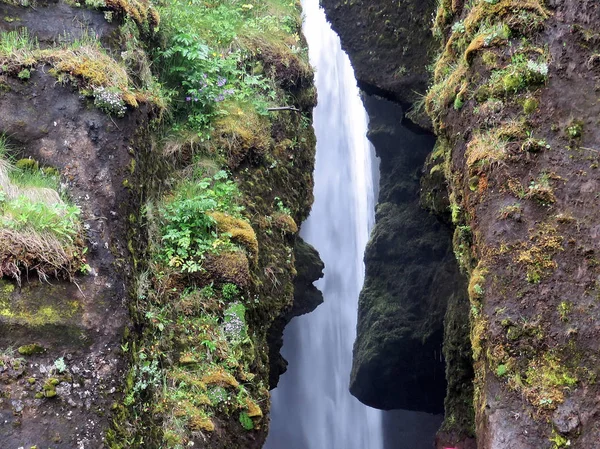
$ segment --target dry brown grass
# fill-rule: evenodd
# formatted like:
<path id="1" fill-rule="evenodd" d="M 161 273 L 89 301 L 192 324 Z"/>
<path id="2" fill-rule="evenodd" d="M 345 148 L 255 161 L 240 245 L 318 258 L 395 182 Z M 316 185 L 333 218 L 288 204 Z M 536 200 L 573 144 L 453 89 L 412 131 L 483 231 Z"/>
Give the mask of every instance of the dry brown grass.
<path id="1" fill-rule="evenodd" d="M 519 139 L 525 137 L 525 128 L 521 122 L 511 121 L 497 128 L 487 131 L 479 131 L 474 132 L 473 137 L 467 145 L 466 155 L 467 159 L 467 165 L 471 168 L 477 165 L 489 165 L 504 160 L 507 156 L 506 148 L 509 141 Z"/>
<path id="2" fill-rule="evenodd" d="M 253 108 L 232 102 L 224 105 L 224 109 L 228 114 L 215 120 L 212 138 L 219 150 L 226 155 L 228 166 L 232 169 L 238 167 L 240 163 L 249 157 L 260 157 L 268 152 L 272 144 L 269 118 L 259 115 Z"/>
<path id="3" fill-rule="evenodd" d="M 425 102 L 425 108 L 428 115 L 434 119 L 438 117 L 441 111 L 451 103 L 459 92 L 463 92 L 468 88 L 468 83 L 466 78 L 468 67 L 464 61 L 461 61 L 452 67 L 448 76 L 433 86 L 426 95 Z"/>
<path id="4" fill-rule="evenodd" d="M 207 385 L 219 385 L 224 387 L 229 386 L 234 388 L 238 388 L 239 384 L 235 377 L 221 368 L 218 368 L 213 371 L 208 373 L 201 378 L 201 382 Z"/>
<path id="5" fill-rule="evenodd" d="M 130 81 L 125 67 L 121 66 L 110 56 L 103 51 L 99 46 L 91 45 L 85 45 L 77 48 L 49 49 L 40 51 L 39 55 L 41 62 L 49 62 L 53 64 L 57 70 L 82 78 L 90 84 L 97 87 L 117 87 L 124 90 L 128 88 Z"/>
<path id="6" fill-rule="evenodd" d="M 148 24 L 152 30 L 160 25 L 160 15 L 149 0 L 105 0 L 106 7 L 120 14 L 122 14 L 133 19 L 138 25 L 142 26 Z"/>
<path id="7" fill-rule="evenodd" d="M 79 248 L 74 245 L 66 245 L 55 236 L 50 233 L 41 233 L 33 231 L 16 231 L 8 229 L 0 229 L 0 277 L 8 276 L 13 278 L 20 284 L 23 271 L 36 271 L 41 280 L 46 280 L 49 275 L 59 278 L 72 280 L 74 274 L 79 268 L 82 256 Z"/>
<path id="8" fill-rule="evenodd" d="M 3 68 L 3 73 L 16 76 L 23 70 L 39 65 L 51 65 L 50 73 L 57 77 L 59 82 L 76 84 L 83 94 L 90 96 L 95 89 L 100 87 L 114 89 L 119 92 L 123 101 L 132 108 L 137 108 L 140 103 L 148 103 L 156 106 L 158 111 L 162 113 L 167 106 L 165 97 L 161 94 L 159 86 L 154 83 L 151 77 L 146 76 L 142 81 L 142 86 L 138 89 L 129 74 L 123 61 L 118 61 L 105 51 L 99 43 L 87 38 L 71 44 L 41 49 L 35 39 L 31 38 L 26 31 L 0 33 L 0 64 Z"/>

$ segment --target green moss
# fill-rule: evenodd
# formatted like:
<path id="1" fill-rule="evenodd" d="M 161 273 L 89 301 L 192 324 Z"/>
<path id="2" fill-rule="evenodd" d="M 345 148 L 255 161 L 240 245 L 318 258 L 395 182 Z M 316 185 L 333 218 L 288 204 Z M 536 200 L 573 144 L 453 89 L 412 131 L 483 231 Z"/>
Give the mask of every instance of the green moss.
<path id="1" fill-rule="evenodd" d="M 558 449 L 568 447 L 572 446 L 571 445 L 571 441 L 566 437 L 561 435 L 554 430 L 553 429 L 553 434 L 549 440 L 549 441 L 553 443 L 553 448 L 551 449 Z"/>
<path id="2" fill-rule="evenodd" d="M 130 161 L 128 168 L 129 171 L 132 176 L 135 172 L 136 168 L 136 160 L 132 158 Z"/>
<path id="3" fill-rule="evenodd" d="M 137 88 L 129 76 L 124 62 L 115 60 L 101 45 L 98 41 L 85 36 L 72 43 L 45 48 L 40 48 L 39 43 L 28 35 L 27 28 L 20 31 L 0 32 L 0 60 L 9 74 L 16 74 L 20 79 L 27 80 L 34 66 L 47 64 L 52 67 L 47 72 L 56 77 L 60 83 L 74 83 L 84 96 L 94 96 L 94 102 L 99 108 L 116 115 L 123 115 L 128 107 L 135 108 L 141 103 L 150 103 L 160 109 L 166 106 L 160 87 L 151 76 L 143 79 L 143 88 Z M 119 2 L 123 0 L 108 0 Z"/>
<path id="4" fill-rule="evenodd" d="M 248 104 L 236 104 L 229 99 L 216 105 L 229 113 L 212 117 L 210 141 L 201 142 L 197 131 L 178 133 L 177 145 L 168 145 L 169 157 L 175 155 L 177 167 L 186 167 L 177 175 L 185 179 L 171 192 L 166 192 L 162 203 L 168 214 L 154 201 L 147 206 L 151 244 L 140 249 L 132 237 L 129 249 L 139 261 L 136 270 L 148 270 L 139 279 L 135 316 L 143 335 L 134 334 L 139 349 L 131 347 L 132 367 L 126 379 L 125 401 L 115 411 L 115 420 L 106 437 L 109 448 L 175 447 L 184 444 L 200 432 L 208 439 L 215 428 L 239 439 L 240 428 L 236 418 L 244 411 L 255 429 L 261 428 L 262 412 L 257 404 L 267 402 L 268 363 L 265 331 L 272 319 L 291 303 L 294 261 L 289 249 L 297 225 L 309 210 L 314 137 L 310 125 L 310 113 L 254 114 Z M 165 2 L 161 7 L 177 17 L 165 16 L 165 30 L 177 18 L 188 15 L 187 23 L 177 29 L 178 33 L 192 22 L 206 20 L 205 15 L 196 13 L 228 10 L 230 5 L 214 6 L 191 2 Z M 270 45 L 252 59 L 260 59 L 263 63 L 247 65 L 279 73 L 273 83 L 275 100 L 287 101 L 291 93 L 280 86 L 295 68 L 290 66 L 270 66 L 282 53 L 267 55 Z M 314 91 L 307 78 L 301 86 L 294 81 L 293 98 L 301 102 L 314 102 Z M 202 247 L 193 248 L 196 266 L 182 267 L 183 250 L 189 250 L 202 238 Z M 166 222 L 188 223 L 202 215 L 198 228 L 160 229 Z M 162 258 L 159 253 L 168 238 L 182 245 L 167 258 Z M 212 47 L 214 34 L 220 32 L 212 22 L 210 27 L 196 27 L 195 32 L 208 34 L 206 44 Z M 240 9 L 238 4 L 232 12 L 243 17 L 262 16 L 266 11 Z M 138 156 L 136 166 L 124 168 L 144 177 L 146 159 Z M 276 214 L 274 197 L 279 197 L 289 212 Z M 282 9 L 296 11 L 296 4 L 281 3 Z M 264 90 L 261 86 L 251 97 L 261 99 Z M 133 228 L 146 222 L 130 219 Z M 236 72 L 247 66 L 237 61 Z M 270 233 L 259 224 L 269 222 Z M 222 67 L 224 58 L 218 57 L 214 60 Z M 230 177 L 222 170 L 225 164 L 231 172 Z M 195 135 L 188 143 L 181 136 Z M 165 418 L 160 423 L 154 419 L 159 415 Z M 127 174 L 132 185 L 139 183 Z M 180 101 L 188 109 L 193 105 Z"/>
<path id="5" fill-rule="evenodd" d="M 583 122 L 576 120 L 575 120 L 571 122 L 571 123 L 566 129 L 566 136 L 572 139 L 580 139 L 583 133 Z"/>
<path id="6" fill-rule="evenodd" d="M 45 352 L 45 348 L 36 343 L 26 345 L 19 347 L 17 351 L 22 355 L 27 356 L 36 355 Z"/>
<path id="7" fill-rule="evenodd" d="M 526 98 L 523 103 L 523 112 L 528 115 L 536 111 L 539 105 L 537 100 L 533 98 Z"/>
<path id="8" fill-rule="evenodd" d="M 29 80 L 31 76 L 31 70 L 27 69 L 22 69 L 17 75 L 17 77 L 23 81 Z"/>
<path id="9" fill-rule="evenodd" d="M 493 68 L 497 65 L 498 61 L 498 57 L 497 56 L 494 52 L 490 51 L 485 51 L 482 56 L 482 60 L 485 65 L 489 68 Z"/>
<path id="10" fill-rule="evenodd" d="M 43 166 L 42 171 L 46 176 L 51 177 L 58 177 L 61 175 L 60 174 L 59 170 L 53 167 L 44 167 Z"/>
<path id="11" fill-rule="evenodd" d="M 249 416 L 247 412 L 243 411 L 242 411 L 239 416 L 239 420 L 243 428 L 247 430 L 253 430 L 254 428 L 254 424 L 252 420 Z"/>
<path id="12" fill-rule="evenodd" d="M 52 398 L 57 396 L 56 387 L 62 382 L 56 378 L 48 378 L 42 387 L 42 391 L 37 393 L 35 396 L 37 398 Z"/>
<path id="13" fill-rule="evenodd" d="M 80 316 L 82 311 L 80 301 L 69 299 L 70 295 L 67 285 L 61 284 L 47 285 L 42 288 L 33 285 L 25 286 L 18 292 L 14 291 L 14 286 L 10 285 L 13 289 L 9 288 L 10 293 L 0 292 L 0 318 L 9 323 L 26 325 L 35 327 L 47 325 L 80 325 Z"/>
<path id="14" fill-rule="evenodd" d="M 4 295 L 4 297 L 8 297 L 15 289 L 15 285 L 12 283 L 8 281 L 1 279 L 0 280 L 0 295 Z"/>
<path id="15" fill-rule="evenodd" d="M 564 301 L 563 301 L 558 305 L 557 310 L 558 312 L 561 320 L 564 322 L 568 321 L 570 313 L 571 313 L 572 305 L 571 303 Z"/>
<path id="16" fill-rule="evenodd" d="M 568 367 L 563 364 L 561 360 L 556 354 L 549 352 L 540 357 L 535 358 L 531 360 L 525 374 L 525 380 L 524 392 L 532 404 L 542 408 L 553 409 L 557 407 L 564 399 L 564 392 L 566 388 L 570 388 L 574 386 L 578 383 L 578 378 Z"/>
<path id="17" fill-rule="evenodd" d="M 475 260 L 472 251 L 472 240 L 473 238 L 470 226 L 461 225 L 456 227 L 453 236 L 453 247 L 456 258 L 462 270 L 469 272 L 473 266 Z"/>
<path id="18" fill-rule="evenodd" d="M 496 375 L 499 377 L 505 376 L 508 372 L 508 368 L 506 365 L 502 364 L 500 366 L 499 364 L 496 370 Z"/>

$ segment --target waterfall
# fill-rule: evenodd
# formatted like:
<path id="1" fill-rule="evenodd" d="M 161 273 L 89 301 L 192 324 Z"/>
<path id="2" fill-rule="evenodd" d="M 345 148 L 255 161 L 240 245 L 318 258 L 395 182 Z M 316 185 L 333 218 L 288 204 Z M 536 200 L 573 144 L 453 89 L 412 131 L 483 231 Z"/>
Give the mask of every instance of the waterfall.
<path id="1" fill-rule="evenodd" d="M 383 449 L 381 412 L 367 407 L 350 395 L 348 388 L 352 357 L 352 347 L 356 334 L 357 304 L 364 277 L 363 254 L 370 230 L 374 223 L 375 189 L 374 174 L 376 170 L 373 149 L 366 137 L 368 119 L 360 98 L 350 61 L 341 48 L 338 36 L 333 32 L 316 0 L 302 0 L 305 15 L 304 33 L 308 41 L 311 64 L 315 67 L 318 104 L 314 112 L 314 126 L 317 138 L 317 150 L 315 174 L 315 202 L 309 217 L 302 227 L 301 236 L 318 250 L 325 264 L 325 277 L 315 284 L 323 293 L 325 302 L 312 313 L 292 320 L 284 332 L 283 356 L 289 361 L 288 371 L 281 377 L 278 388 L 272 392 L 271 425 L 265 449 Z"/>

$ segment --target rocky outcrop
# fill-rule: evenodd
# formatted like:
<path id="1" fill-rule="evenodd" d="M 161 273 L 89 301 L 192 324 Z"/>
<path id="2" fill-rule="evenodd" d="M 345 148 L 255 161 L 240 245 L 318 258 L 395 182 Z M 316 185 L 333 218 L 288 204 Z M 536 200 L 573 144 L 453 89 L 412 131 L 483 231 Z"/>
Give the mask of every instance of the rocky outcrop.
<path id="1" fill-rule="evenodd" d="M 446 317 L 445 350 L 449 369 L 460 379 L 468 379 L 470 369 L 475 369 L 474 403 L 458 399 L 456 392 L 468 384 L 449 379 L 445 428 L 438 441 L 440 447 L 472 447 L 462 424 L 475 414 L 478 448 L 593 447 L 600 439 L 597 426 L 598 400 L 596 377 L 598 362 L 596 298 L 598 270 L 598 158 L 597 101 L 600 6 L 594 1 L 530 1 L 504 0 L 465 2 L 440 1 L 432 31 L 442 41 L 432 67 L 432 78 L 425 104 L 439 140 L 431 156 L 422 195 L 424 203 L 438 212 L 449 208 L 455 230 L 453 244 L 457 258 L 469 277 L 470 348 L 464 349 L 464 323 Z M 339 19 L 339 12 L 354 8 L 329 4 L 332 21 L 347 28 L 340 33 L 359 72 L 368 70 L 373 66 L 353 52 L 350 42 L 356 41 L 356 23 Z M 389 57 L 387 46 L 374 43 L 369 50 L 377 58 Z M 360 5 L 354 17 L 369 15 L 369 5 Z M 468 352 L 472 353 L 474 366 L 462 365 Z M 423 64 L 428 64 L 425 47 L 419 48 Z M 446 183 L 449 193 L 447 199 L 438 188 Z M 381 23 L 370 28 L 374 36 Z"/>
<path id="2" fill-rule="evenodd" d="M 322 0 L 322 4 L 334 30 L 340 35 L 342 46 L 352 61 L 359 87 L 368 94 L 375 94 L 398 102 L 408 107 L 426 92 L 429 76 L 426 68 L 431 52 L 435 51 L 436 45 L 430 30 L 431 18 L 435 11 L 436 2 L 432 0 L 415 1 L 409 0 L 358 0 L 354 1 Z"/>
<path id="3" fill-rule="evenodd" d="M 297 270 L 297 274 L 294 280 L 294 299 L 290 310 L 284 315 L 275 320 L 269 331 L 268 339 L 270 368 L 269 373 L 269 385 L 270 389 L 276 388 L 280 376 L 287 370 L 287 362 L 280 353 L 283 343 L 283 332 L 288 323 L 295 317 L 310 313 L 323 303 L 323 294 L 312 284 L 317 280 L 323 277 L 324 264 L 321 260 L 317 251 L 313 246 L 305 242 L 302 238 L 297 237 L 294 247 L 295 266 Z"/>
<path id="4" fill-rule="evenodd" d="M 77 276 L 73 283 L 56 279 L 40 280 L 35 272 L 28 273 L 19 286 L 15 280 L 7 279 L 0 280 L 0 375 L 3 393 L 0 402 L 0 447 L 52 447 L 57 449 L 102 447 L 103 434 L 111 420 L 107 412 L 118 397 L 125 366 L 121 344 L 128 317 L 126 284 L 131 271 L 128 246 L 128 218 L 140 205 L 130 186 L 135 186 L 137 177 L 129 168 L 135 158 L 143 156 L 147 151 L 144 133 L 148 116 L 147 111 L 135 111 L 121 119 L 112 119 L 97 109 L 89 108 L 73 87 L 59 85 L 43 65 L 38 65 L 26 81 L 3 76 L 3 92 L 0 96 L 0 131 L 8 136 L 8 145 L 22 158 L 30 158 L 47 167 L 52 167 L 61 173 L 67 190 L 74 203 L 80 206 L 88 248 L 86 256 L 90 274 Z M 3 15 L 8 14 L 4 6 L 0 6 Z"/>
<path id="5" fill-rule="evenodd" d="M 595 124 L 599 112 L 597 102 L 600 7 L 595 1 L 528 2 L 504 1 L 475 4 L 459 8 L 440 7 L 438 26 L 444 38 L 444 49 L 435 69 L 435 83 L 428 96 L 427 107 L 435 121 L 446 157 L 444 168 L 450 187 L 456 227 L 454 248 L 470 275 L 471 338 L 475 369 L 475 410 L 479 447 L 485 449 L 509 445 L 516 448 L 545 447 L 588 447 L 600 440 L 597 424 L 598 386 L 594 379 L 598 364 L 596 297 L 598 289 L 598 203 L 595 192 L 600 180 L 597 169 L 600 135 Z"/>
<path id="6" fill-rule="evenodd" d="M 320 276 L 323 268 L 316 251 L 296 238 L 299 226 L 311 209 L 315 143 L 310 117 L 316 100 L 308 58 L 275 41 L 279 38 L 299 43 L 300 27 L 278 37 L 239 67 L 251 67 L 253 75 L 244 95 L 270 88 L 269 99 L 291 106 L 268 116 L 265 104 L 227 103 L 237 91 L 219 71 L 226 56 L 214 52 L 209 56 L 199 38 L 184 40 L 217 67 L 209 80 L 222 94 L 204 98 L 210 105 L 195 116 L 203 123 L 189 121 L 191 96 L 165 75 L 154 73 L 159 57 L 154 50 L 169 36 L 159 28 L 159 15 L 151 0 L 91 2 L 1 0 L 0 35 L 0 277 L 0 447 L 110 449 L 200 446 L 215 449 L 234 447 L 260 448 L 267 434 L 269 362 L 267 335 L 274 321 L 287 313 L 304 313 L 321 301 L 311 282 Z M 53 241 L 70 264 L 64 267 L 46 259 L 49 251 L 32 252 L 33 243 L 48 247 L 42 237 L 56 234 L 70 244 L 66 251 Z M 49 217 L 73 216 L 74 229 L 54 228 L 45 211 L 57 205 L 69 205 Z M 173 244 L 180 250 L 165 256 L 166 226 L 179 233 Z M 198 17 L 196 6 L 182 2 L 189 17 Z M 232 108 L 211 116 L 212 128 L 204 123 L 217 106 Z M 30 227 L 18 225 L 29 220 L 27 213 L 41 219 Z M 245 45 L 264 45 L 255 34 L 246 41 Z M 206 68 L 187 61 L 199 77 Z M 294 288 L 306 301 L 293 303 Z M 239 74 L 238 59 L 226 68 Z M 300 14 L 292 3 L 288 14 Z M 5 242 L 17 233 L 20 240 Z"/>
<path id="7" fill-rule="evenodd" d="M 359 302 L 359 315 L 350 390 L 355 396 L 368 405 L 384 409 L 405 409 L 441 414 L 446 388 L 442 350 L 443 320 L 449 298 L 464 290 L 452 252 L 450 234 L 446 225 L 423 209 L 419 202 L 420 174 L 427 155 L 433 146 L 434 138 L 428 134 L 417 135 L 400 125 L 403 115 L 402 108 L 386 100 L 366 96 L 364 102 L 370 118 L 369 137 L 380 159 L 380 189 L 376 215 L 376 223 L 365 253 L 366 278 Z"/>

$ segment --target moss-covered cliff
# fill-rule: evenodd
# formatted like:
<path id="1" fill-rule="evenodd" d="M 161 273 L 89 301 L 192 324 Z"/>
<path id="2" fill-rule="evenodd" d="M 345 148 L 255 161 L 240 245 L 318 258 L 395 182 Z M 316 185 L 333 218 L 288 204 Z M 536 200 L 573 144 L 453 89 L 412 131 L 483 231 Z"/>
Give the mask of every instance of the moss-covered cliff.
<path id="1" fill-rule="evenodd" d="M 274 1 L 240 5 L 221 2 L 74 1 L 0 2 L 0 58 L 2 62 L 0 107 L 0 276 L 0 379 L 2 384 L 0 447 L 103 448 L 260 447 L 268 428 L 270 356 L 269 343 L 281 332 L 280 320 L 293 314 L 297 253 L 304 259 L 296 289 L 303 289 L 320 275 L 319 256 L 296 240 L 297 228 L 310 210 L 315 141 L 310 123 L 315 94 L 300 25 L 300 5 Z"/>
<path id="2" fill-rule="evenodd" d="M 480 0 L 462 2 L 440 1 L 433 19 L 433 36 L 440 41 L 440 49 L 431 66 L 431 83 L 424 102 L 439 140 L 429 159 L 422 198 L 429 208 L 450 214 L 455 227 L 453 247 L 458 260 L 470 278 L 470 343 L 475 373 L 475 399 L 472 406 L 458 410 L 451 396 L 462 389 L 448 391 L 446 422 L 439 441 L 465 447 L 472 443 L 460 442 L 461 422 L 475 412 L 478 448 L 589 447 L 600 441 L 596 424 L 598 351 L 595 341 L 598 264 L 597 214 L 598 158 L 598 30 L 600 26 L 600 8 L 595 1 Z M 367 7 L 338 5 L 328 11 L 335 23 L 345 23 L 338 16 L 357 8 L 363 12 L 388 9 L 393 2 L 381 1 Z M 360 73 L 370 69 L 348 41 L 348 50 Z M 466 344 L 449 345 L 448 327 L 457 322 L 446 317 L 446 345 L 459 355 Z M 374 43 L 370 50 L 378 58 L 388 55 L 387 46 Z M 447 359 L 449 374 L 469 370 Z M 422 67 L 431 61 L 421 45 Z M 381 24 L 368 29 L 373 35 Z"/>
<path id="3" fill-rule="evenodd" d="M 513 447 L 586 447 L 599 439 L 594 417 L 598 348 L 594 343 L 598 240 L 595 236 L 598 208 L 595 187 L 598 183 L 597 97 L 598 75 L 595 66 L 600 9 L 594 2 L 493 1 L 453 8 L 442 3 L 435 27 L 444 38 L 444 48 L 435 66 L 434 83 L 426 103 L 446 152 L 446 169 L 457 226 L 455 244 L 460 259 L 470 274 L 471 338 L 475 368 L 475 412 L 480 447 L 496 447 L 509 439 Z"/>
<path id="4" fill-rule="evenodd" d="M 443 319 L 449 298 L 460 290 L 461 284 L 451 247 L 451 235 L 446 225 L 421 208 L 419 200 L 420 175 L 423 164 L 434 143 L 434 137 L 428 134 L 415 134 L 401 125 L 404 111 L 398 106 L 381 98 L 365 96 L 363 100 L 370 118 L 369 137 L 380 159 L 380 184 L 375 226 L 365 253 L 366 277 L 359 304 L 358 336 L 355 344 L 350 390 L 357 398 L 369 405 L 385 409 L 404 409 L 442 413 L 446 386 L 442 356 Z"/>

